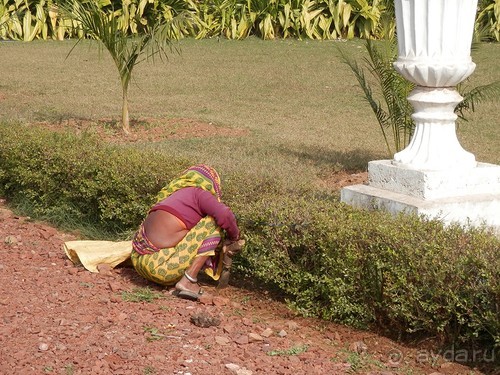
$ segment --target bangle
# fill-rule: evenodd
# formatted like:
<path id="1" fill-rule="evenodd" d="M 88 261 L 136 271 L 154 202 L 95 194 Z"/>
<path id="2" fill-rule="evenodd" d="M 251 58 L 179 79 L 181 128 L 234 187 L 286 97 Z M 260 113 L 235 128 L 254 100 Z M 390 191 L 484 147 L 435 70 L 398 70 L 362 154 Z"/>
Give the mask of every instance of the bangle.
<path id="1" fill-rule="evenodd" d="M 186 278 L 187 279 L 192 283 L 196 283 L 198 282 L 197 278 L 194 278 L 190 276 L 187 272 L 186 270 L 184 273 L 184 275 Z"/>

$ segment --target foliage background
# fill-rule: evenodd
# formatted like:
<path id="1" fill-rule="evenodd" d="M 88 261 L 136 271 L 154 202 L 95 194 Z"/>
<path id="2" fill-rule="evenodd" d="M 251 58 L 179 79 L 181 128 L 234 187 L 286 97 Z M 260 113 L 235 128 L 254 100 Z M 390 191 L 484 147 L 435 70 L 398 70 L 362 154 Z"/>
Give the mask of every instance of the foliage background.
<path id="1" fill-rule="evenodd" d="M 129 0 L 125 1 L 111 0 L 94 0 L 109 13 L 110 17 L 117 17 L 122 30 L 134 35 L 144 30 L 147 25 L 153 23 L 159 15 L 165 21 L 171 20 L 182 12 L 188 12 L 191 16 L 185 23 L 176 27 L 176 33 L 179 38 L 186 37 L 207 38 L 214 37 L 225 37 L 231 39 L 242 39 L 252 35 L 263 39 L 290 38 L 327 40 L 342 38 L 378 38 L 394 29 L 392 0 Z M 82 29 L 77 22 L 66 19 L 57 11 L 57 0 L 0 0 L 0 39 L 8 39 L 30 41 L 34 39 L 55 39 L 59 40 L 84 36 Z M 500 0 L 480 0 L 478 4 L 476 31 L 478 38 L 483 40 L 500 41 Z"/>

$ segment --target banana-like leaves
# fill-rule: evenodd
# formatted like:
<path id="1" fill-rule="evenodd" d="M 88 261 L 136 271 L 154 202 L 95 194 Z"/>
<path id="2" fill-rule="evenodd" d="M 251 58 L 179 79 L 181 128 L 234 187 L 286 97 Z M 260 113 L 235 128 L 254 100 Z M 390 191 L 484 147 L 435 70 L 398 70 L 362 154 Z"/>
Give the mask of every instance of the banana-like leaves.
<path id="1" fill-rule="evenodd" d="M 179 14 L 185 12 L 190 12 L 189 22 L 179 26 L 175 31 L 177 38 L 188 36 L 199 38 L 224 36 L 229 39 L 242 39 L 254 34 L 264 39 L 285 38 L 333 39 L 358 37 L 368 39 L 376 39 L 384 37 L 385 33 L 395 33 L 394 18 L 390 10 L 393 6 L 393 0 L 91 0 L 111 17 L 117 18 L 120 29 L 130 35 L 139 35 L 159 14 L 160 20 L 167 22 Z M 77 23 L 62 18 L 57 11 L 57 0 L 0 0 L 0 39 L 32 40 L 36 38 L 45 39 L 57 39 L 82 37 L 82 31 Z M 480 0 L 476 26 L 476 34 L 481 39 L 500 41 L 500 0 Z"/>
<path id="2" fill-rule="evenodd" d="M 483 9 L 479 11 L 476 22 L 475 27 L 476 38 L 480 40 L 487 40 L 500 41 L 500 0 L 483 0 L 482 4 L 486 4 Z"/>

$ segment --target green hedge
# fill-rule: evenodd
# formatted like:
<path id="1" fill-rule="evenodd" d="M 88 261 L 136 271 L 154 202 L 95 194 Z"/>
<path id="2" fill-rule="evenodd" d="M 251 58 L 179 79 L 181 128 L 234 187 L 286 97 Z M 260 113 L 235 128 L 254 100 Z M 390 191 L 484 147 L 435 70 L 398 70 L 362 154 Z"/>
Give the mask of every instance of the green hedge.
<path id="1" fill-rule="evenodd" d="M 87 133 L 80 135 L 54 133 L 37 127 L 33 128 L 26 125 L 0 123 L 0 136 L 2 140 L 0 148 L 0 193 L 15 203 L 30 202 L 34 215 L 54 218 L 72 216 L 78 221 L 93 223 L 104 230 L 119 231 L 137 227 L 155 197 L 154 192 L 159 191 L 166 182 L 189 164 L 185 159 L 169 156 L 153 151 L 145 153 L 138 150 L 116 146 L 104 145 L 95 134 Z"/>
<path id="2" fill-rule="evenodd" d="M 236 269 L 261 283 L 277 288 L 288 300 L 290 305 L 306 316 L 315 316 L 361 328 L 375 327 L 386 329 L 387 333 L 440 337 L 444 343 L 477 344 L 490 347 L 500 344 L 500 240 L 480 229 L 465 229 L 458 226 L 443 227 L 441 222 L 408 215 L 392 216 L 382 212 L 364 212 L 340 203 L 337 197 L 308 191 L 287 190 L 285 186 L 273 186 L 272 181 L 242 174 L 236 176 L 224 176 L 224 200 L 234 209 L 247 242 L 244 251 L 234 260 Z M 126 147 L 107 145 L 91 134 L 76 135 L 55 133 L 23 125 L 0 123 L 0 194 L 12 203 L 29 201 L 36 214 L 46 216 L 59 211 L 83 221 L 90 221 L 109 230 L 132 230 L 136 228 L 157 192 L 165 182 L 190 163 L 169 155 Z"/>
<path id="3" fill-rule="evenodd" d="M 282 290 L 292 305 L 304 315 L 316 316 L 362 328 L 374 325 L 394 334 L 440 337 L 443 342 L 465 343 L 484 342 L 500 344 L 500 241 L 485 231 L 477 229 L 467 229 L 457 226 L 444 227 L 439 220 L 429 220 L 409 215 L 394 216 L 381 212 L 364 212 L 338 202 L 308 196 L 302 199 L 291 197 L 279 199 L 269 197 L 240 210 L 248 241 L 240 262 L 241 269 Z"/>

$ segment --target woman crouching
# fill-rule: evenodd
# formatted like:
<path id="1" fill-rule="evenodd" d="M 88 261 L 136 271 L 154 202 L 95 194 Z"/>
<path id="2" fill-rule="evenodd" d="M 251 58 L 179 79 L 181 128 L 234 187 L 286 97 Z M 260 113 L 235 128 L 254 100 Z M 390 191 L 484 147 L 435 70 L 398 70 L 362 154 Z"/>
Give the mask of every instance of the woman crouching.
<path id="1" fill-rule="evenodd" d="M 150 210 L 134 237 L 131 258 L 134 267 L 141 276 L 160 285 L 175 285 L 176 290 L 174 294 L 182 298 L 198 300 L 203 291 L 197 283 L 198 273 L 202 270 L 215 280 L 219 279 L 222 269 L 222 252 L 217 249 L 223 237 L 225 236 L 224 246 L 239 241 L 240 232 L 233 212 L 220 201 L 221 197 L 220 177 L 214 169 L 206 165 L 197 165 L 189 168 L 159 192 L 157 202 Z"/>

